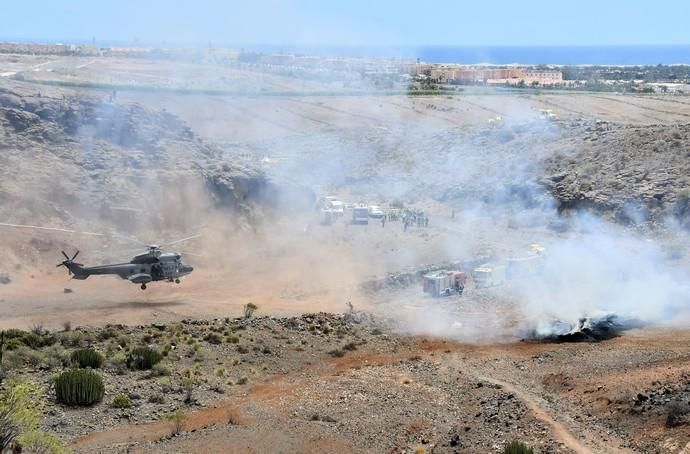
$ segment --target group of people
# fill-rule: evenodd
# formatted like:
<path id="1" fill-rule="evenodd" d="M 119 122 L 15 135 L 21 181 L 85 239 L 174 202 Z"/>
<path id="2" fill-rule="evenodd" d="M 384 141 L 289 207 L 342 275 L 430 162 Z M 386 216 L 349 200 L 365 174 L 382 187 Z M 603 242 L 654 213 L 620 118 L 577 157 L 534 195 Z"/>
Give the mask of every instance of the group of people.
<path id="1" fill-rule="evenodd" d="M 425 214 L 423 210 L 405 209 L 402 214 L 403 230 L 407 231 L 408 228 L 412 226 L 423 227 L 429 227 L 429 217 Z"/>

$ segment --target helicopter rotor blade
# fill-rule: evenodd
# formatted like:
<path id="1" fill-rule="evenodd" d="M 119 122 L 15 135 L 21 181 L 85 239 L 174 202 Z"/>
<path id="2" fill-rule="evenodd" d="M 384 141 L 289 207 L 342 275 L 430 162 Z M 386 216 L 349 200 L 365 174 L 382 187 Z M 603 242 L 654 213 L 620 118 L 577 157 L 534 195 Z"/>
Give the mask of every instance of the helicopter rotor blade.
<path id="1" fill-rule="evenodd" d="M 31 229 L 49 231 L 68 233 L 73 233 L 85 235 L 96 236 L 108 236 L 102 233 L 81 231 L 68 229 L 49 227 L 28 225 L 5 223 L 0 223 L 0 227 L 7 227 L 25 229 Z"/>
<path id="2" fill-rule="evenodd" d="M 183 255 L 186 255 L 194 257 L 206 257 L 206 255 L 196 253 L 192 253 L 184 251 L 180 251 L 178 250 L 179 253 Z"/>
<path id="3" fill-rule="evenodd" d="M 176 244 L 193 239 L 197 238 L 201 236 L 203 236 L 199 233 L 194 235 L 184 238 L 169 242 L 163 243 L 162 245 L 166 246 L 170 246 Z"/>
<path id="4" fill-rule="evenodd" d="M 65 259 L 69 261 L 70 259 L 68 255 L 63 251 L 61 251 L 63 256 L 65 257 Z"/>
<path id="5" fill-rule="evenodd" d="M 6 227 L 20 229 L 37 230 L 51 232 L 74 234 L 99 237 L 108 238 L 140 245 L 145 245 L 146 243 L 135 237 L 130 237 L 111 232 L 106 233 L 82 231 L 78 230 L 53 227 L 6 223 L 0 222 L 0 227 Z"/>
<path id="6" fill-rule="evenodd" d="M 72 261 L 79 255 L 80 251 L 78 250 L 77 250 L 71 259 Z"/>

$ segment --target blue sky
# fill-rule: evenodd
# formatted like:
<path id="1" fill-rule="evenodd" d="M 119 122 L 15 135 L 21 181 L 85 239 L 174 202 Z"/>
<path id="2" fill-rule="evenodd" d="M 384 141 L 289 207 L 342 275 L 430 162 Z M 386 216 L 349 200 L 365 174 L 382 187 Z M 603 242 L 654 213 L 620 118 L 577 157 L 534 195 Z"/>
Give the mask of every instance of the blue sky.
<path id="1" fill-rule="evenodd" d="M 690 0 L 668 0 L 664 2 L 604 0 L 546 1 L 541 0 L 511 1 L 424 1 L 388 0 L 374 1 L 352 0 L 198 0 L 194 1 L 134 0 L 105 1 L 91 0 L 0 0 L 0 9 L 3 19 L 0 29 L 0 39 L 83 41 L 95 36 L 98 41 L 184 44 L 219 45 L 255 44 L 315 46 L 409 46 L 432 45 L 477 46 L 513 45 L 575 45 L 690 44 Z"/>

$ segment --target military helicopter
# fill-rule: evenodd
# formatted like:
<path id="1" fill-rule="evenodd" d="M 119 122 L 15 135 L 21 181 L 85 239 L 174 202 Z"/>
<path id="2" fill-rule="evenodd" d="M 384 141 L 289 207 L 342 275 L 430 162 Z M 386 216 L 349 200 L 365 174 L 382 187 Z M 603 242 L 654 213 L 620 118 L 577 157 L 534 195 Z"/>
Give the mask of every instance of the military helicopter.
<path id="1" fill-rule="evenodd" d="M 165 252 L 157 245 L 149 245 L 146 252 L 138 254 L 128 262 L 87 267 L 74 261 L 79 254 L 79 250 L 70 258 L 65 252 L 61 251 L 65 259 L 57 267 L 65 266 L 73 279 L 84 280 L 93 275 L 116 275 L 135 284 L 140 284 L 140 289 L 145 290 L 149 282 L 162 281 L 180 283 L 180 277 L 190 274 L 194 268 L 182 262 L 180 252 Z"/>
<path id="2" fill-rule="evenodd" d="M 153 244 L 146 246 L 146 251 L 136 255 L 128 262 L 90 266 L 75 262 L 75 260 L 81 251 L 77 250 L 71 258 L 65 251 L 61 251 L 65 259 L 56 266 L 59 267 L 65 266 L 73 279 L 84 280 L 93 275 L 116 275 L 133 283 L 140 285 L 141 289 L 145 290 L 150 282 L 162 281 L 180 283 L 180 278 L 190 274 L 195 268 L 182 262 L 181 253 L 173 251 L 166 252 L 158 245 Z M 0 223 L 0 227 L 5 227 L 94 236 L 118 238 L 122 240 L 143 244 L 135 238 L 126 237 L 110 234 L 89 232 L 41 226 Z M 200 237 L 202 235 L 198 234 L 189 237 L 166 243 L 166 247 L 185 241 Z M 196 254 L 184 253 L 190 255 Z"/>

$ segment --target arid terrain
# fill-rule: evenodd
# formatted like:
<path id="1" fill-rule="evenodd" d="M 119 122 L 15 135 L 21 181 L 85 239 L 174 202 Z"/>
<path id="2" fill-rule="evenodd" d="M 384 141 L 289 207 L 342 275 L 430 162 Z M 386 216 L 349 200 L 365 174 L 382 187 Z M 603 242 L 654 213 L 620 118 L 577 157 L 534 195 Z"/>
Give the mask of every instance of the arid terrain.
<path id="1" fill-rule="evenodd" d="M 675 94 L 637 95 L 525 90 L 504 92 L 469 88 L 451 96 L 388 95 L 362 84 L 352 93 L 350 79 L 300 78 L 236 65 L 126 59 L 0 55 L 0 328 L 34 331 L 43 341 L 14 341 L 2 358 L 3 385 L 12 377 L 37 381 L 47 394 L 41 428 L 80 452 L 501 452 L 507 442 L 521 440 L 539 452 L 690 452 L 690 376 L 687 225 L 690 218 L 690 97 Z M 180 252 L 195 271 L 179 283 L 151 283 L 146 290 L 111 275 L 73 281 L 59 264 L 62 250 L 88 265 L 127 261 L 149 243 Z M 103 354 L 104 399 L 89 407 L 66 407 L 54 399 L 54 375 L 70 366 L 69 355 L 77 348 L 93 348 Z M 324 224 L 314 202 L 328 194 L 344 201 L 424 212 L 429 226 L 371 219 L 368 225 L 352 225 L 350 211 L 331 225 Z M 464 294 L 436 299 L 421 291 L 424 272 L 452 266 L 470 275 Z M 577 343 L 582 322 L 613 313 L 622 320 L 611 336 Z M 129 370 L 123 358 L 139 345 L 166 353 L 154 371 Z M 516 263 L 528 263 L 536 244 L 540 265 L 511 277 L 507 270 Z M 491 285 L 480 285 L 471 272 L 482 264 L 494 270 Z M 178 432 L 166 417 L 177 412 L 186 416 Z M 114 408 L 113 399 L 126 394 L 128 407 Z M 246 303 L 259 306 L 252 317 L 242 316 Z"/>

